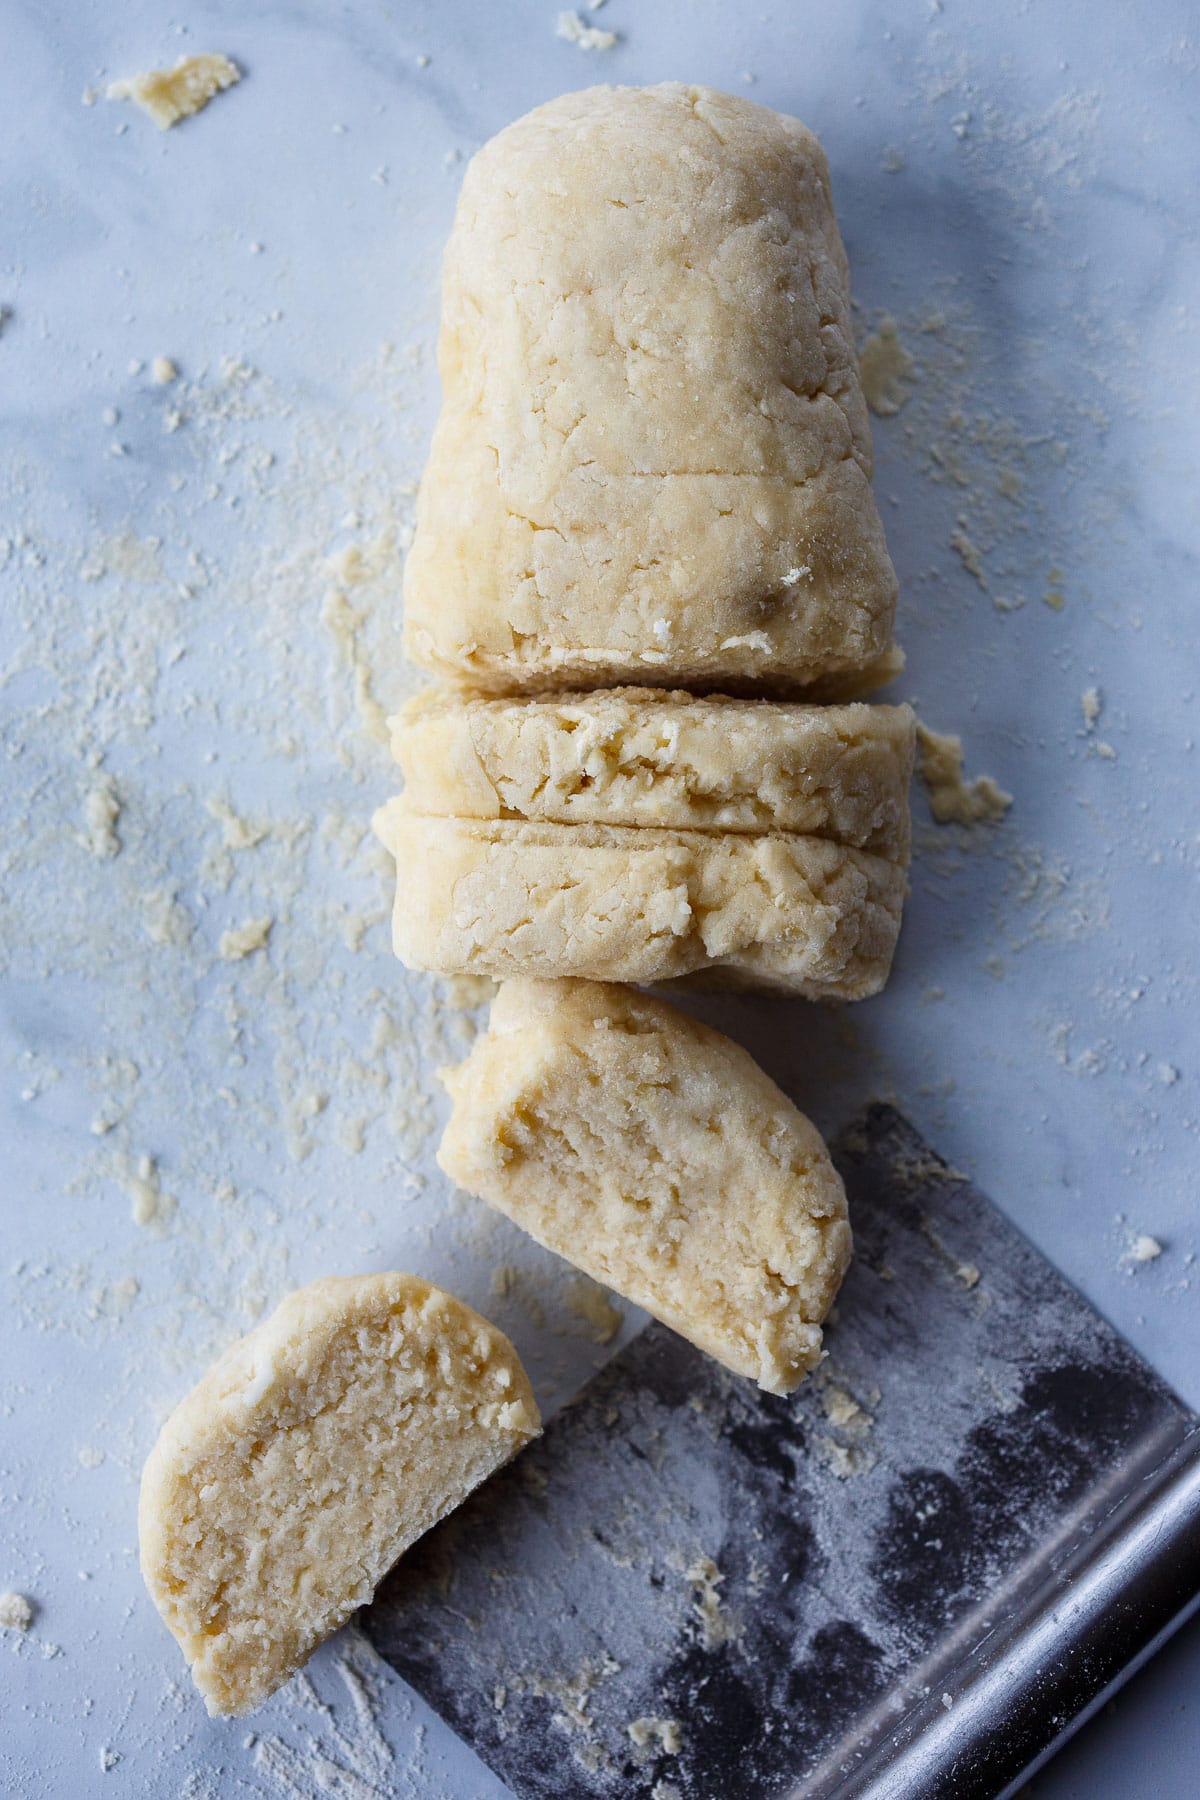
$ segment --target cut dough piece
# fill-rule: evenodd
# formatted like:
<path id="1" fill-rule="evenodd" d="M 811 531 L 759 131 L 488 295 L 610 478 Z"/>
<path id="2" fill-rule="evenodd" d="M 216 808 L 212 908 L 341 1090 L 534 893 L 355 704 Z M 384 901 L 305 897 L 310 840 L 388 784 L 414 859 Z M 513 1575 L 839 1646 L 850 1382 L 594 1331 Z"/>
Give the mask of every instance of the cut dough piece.
<path id="1" fill-rule="evenodd" d="M 263 1702 L 365 1601 L 400 1554 L 539 1432 L 539 1416 L 528 1380 L 508 1339 L 463 1303 L 416 1276 L 388 1274 L 320 1280 L 291 1294 L 265 1323 L 231 1347 L 169 1418 L 145 1466 L 138 1509 L 141 1567 L 150 1595 L 182 1648 L 210 1712 L 241 1715 Z"/>
<path id="2" fill-rule="evenodd" d="M 905 887 L 905 869 L 893 861 L 811 837 L 677 831 L 424 817 L 410 813 L 401 799 L 377 812 L 374 828 L 398 864 L 393 939 L 397 956 L 409 967 L 441 974 L 560 976 L 651 983 L 717 968 L 720 984 L 784 991 L 814 999 L 858 999 L 877 992 L 886 979 L 898 932 Z"/>
<path id="3" fill-rule="evenodd" d="M 404 772 L 406 807 L 422 814 L 586 824 L 814 835 L 897 858 L 907 855 L 909 839 L 908 791 L 914 752 L 915 719 L 910 707 L 791 705 L 643 689 L 622 689 L 536 699 L 468 700 L 443 690 L 419 695 L 392 723 L 392 748 Z"/>
<path id="4" fill-rule="evenodd" d="M 504 1213 L 547 1247 L 648 1311 L 729 1367 L 774 1393 L 788 1393 L 820 1357 L 821 1328 L 850 1259 L 851 1239 L 843 1185 L 815 1128 L 741 1048 L 665 1003 L 618 987 L 582 981 L 505 983 L 493 1004 L 489 1029 L 447 1081 L 454 1109 L 438 1153 L 439 1164 L 454 1181 Z"/>
<path id="5" fill-rule="evenodd" d="M 869 482 L 873 454 L 853 343 L 846 258 L 834 217 L 826 157 L 814 136 L 796 120 L 708 88 L 669 84 L 646 88 L 599 88 L 563 95 L 507 127 L 468 167 L 445 260 L 439 361 L 444 399 L 422 488 L 405 583 L 405 643 L 412 660 L 452 681 L 494 693 L 634 683 L 780 693 L 888 678 L 896 582 Z"/>

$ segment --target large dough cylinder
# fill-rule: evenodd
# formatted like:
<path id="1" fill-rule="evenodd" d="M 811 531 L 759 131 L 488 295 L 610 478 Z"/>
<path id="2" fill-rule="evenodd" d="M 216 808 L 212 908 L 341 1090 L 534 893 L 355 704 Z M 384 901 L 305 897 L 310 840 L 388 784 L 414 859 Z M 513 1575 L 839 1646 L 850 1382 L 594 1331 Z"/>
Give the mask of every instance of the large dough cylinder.
<path id="1" fill-rule="evenodd" d="M 891 639 L 896 583 L 870 487 L 871 444 L 851 333 L 847 263 L 832 210 L 827 162 L 815 137 L 795 120 L 709 89 L 670 84 L 649 88 L 598 88 L 563 96 L 504 129 L 470 164 L 446 255 L 440 357 L 443 395 L 406 575 L 406 644 L 412 659 L 452 680 L 494 693 L 630 682 L 818 695 L 864 690 L 896 669 Z"/>

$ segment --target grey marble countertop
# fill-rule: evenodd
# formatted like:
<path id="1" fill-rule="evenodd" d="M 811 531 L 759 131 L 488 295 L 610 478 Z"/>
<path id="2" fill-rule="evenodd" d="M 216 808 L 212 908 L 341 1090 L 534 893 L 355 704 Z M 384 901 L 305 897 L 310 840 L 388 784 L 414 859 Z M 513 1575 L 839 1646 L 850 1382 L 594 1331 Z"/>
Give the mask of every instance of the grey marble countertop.
<path id="1" fill-rule="evenodd" d="M 1195 1199 L 1200 1067 L 1196 964 L 1196 232 L 1199 42 L 1193 8 L 931 0 L 751 6 L 611 0 L 592 22 L 621 34 L 615 49 L 587 53 L 555 35 L 555 3 L 167 7 L 3 0 L 0 286 L 0 709 L 3 713 L 0 1469 L 0 1582 L 33 1600 L 32 1629 L 4 1633 L 0 1791 L 25 1795 L 495 1796 L 501 1788 L 349 1633 L 248 1725 L 207 1720 L 136 1573 L 135 1482 L 160 1419 L 218 1349 L 291 1286 L 325 1272 L 406 1265 L 446 1282 L 510 1330 L 551 1405 L 608 1355 L 552 1261 L 446 1188 L 431 1160 L 442 1105 L 433 1072 L 466 1048 L 474 1020 L 392 963 L 386 937 L 387 878 L 364 827 L 394 781 L 378 720 L 406 689 L 396 638 L 398 576 L 433 408 L 437 267 L 465 157 L 518 112 L 575 85 L 685 78 L 738 90 L 804 117 L 828 148 L 864 340 L 890 318 L 910 363 L 897 412 L 875 418 L 878 493 L 902 586 L 903 694 L 1014 797 L 999 826 L 935 827 L 920 794 L 912 895 L 895 975 L 885 996 L 851 1011 L 703 1002 L 825 1127 L 883 1093 L 984 1187 L 1192 1403 L 1200 1402 L 1200 1238 Z M 1048 1800 L 1191 1796 L 1200 1749 L 1200 1631 L 1193 1625 L 1033 1785 Z M 108 81 L 192 50 L 228 53 L 245 80 L 171 133 L 103 93 Z M 270 922 L 264 947 L 238 960 L 227 932 Z"/>

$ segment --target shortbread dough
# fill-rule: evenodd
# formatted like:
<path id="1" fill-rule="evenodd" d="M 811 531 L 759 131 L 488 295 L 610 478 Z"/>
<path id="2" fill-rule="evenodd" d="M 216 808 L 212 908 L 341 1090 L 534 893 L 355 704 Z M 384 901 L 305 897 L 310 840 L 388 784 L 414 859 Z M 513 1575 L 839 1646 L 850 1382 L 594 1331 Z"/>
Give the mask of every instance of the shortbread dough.
<path id="1" fill-rule="evenodd" d="M 463 1303 L 416 1276 L 390 1273 L 320 1280 L 290 1295 L 264 1324 L 232 1346 L 169 1418 L 146 1464 L 141 1486 L 139 1528 L 142 1573 L 155 1604 L 182 1648 L 210 1712 L 237 1716 L 261 1704 L 363 1602 L 402 1552 L 537 1433 L 540 1419 L 528 1380 L 508 1339 Z"/>
<path id="2" fill-rule="evenodd" d="M 814 999 L 858 999 L 877 992 L 886 980 L 897 936 L 906 880 L 901 864 L 815 837 L 580 826 L 419 816 L 398 799 L 377 812 L 374 828 L 398 865 L 392 941 L 406 966 L 442 974 L 565 976 L 642 983 L 665 981 L 701 970 L 720 972 L 720 984 L 767 988 Z"/>
<path id="3" fill-rule="evenodd" d="M 542 698 L 468 699 L 440 689 L 422 694 L 392 722 L 392 748 L 405 774 L 405 803 L 412 812 L 464 817 L 760 833 L 776 831 L 805 833 L 898 858 L 907 856 L 909 837 L 908 791 L 914 752 L 914 716 L 907 706 L 854 705 L 822 707 L 712 698 L 645 689 L 622 689 Z"/>
<path id="4" fill-rule="evenodd" d="M 873 454 L 853 343 L 846 258 L 834 217 L 826 157 L 814 136 L 796 120 L 714 90 L 671 83 L 649 88 L 599 88 L 563 95 L 509 126 L 481 150 L 467 170 L 445 261 L 439 359 L 444 399 L 421 492 L 405 583 L 406 647 L 413 660 L 453 681 L 490 692 L 635 683 L 788 693 L 819 681 L 854 693 L 894 672 L 891 642 L 896 583 L 869 483 Z"/>
<path id="5" fill-rule="evenodd" d="M 439 1164 L 454 1181 L 504 1213 L 546 1246 L 653 1314 L 731 1369 L 775 1393 L 788 1393 L 819 1358 L 824 1320 L 850 1258 L 851 1240 L 843 1185 L 815 1128 L 740 1047 L 661 1001 L 618 987 L 582 981 L 505 983 L 493 1004 L 490 1024 L 464 1064 L 446 1077 L 454 1109 L 438 1153 Z"/>

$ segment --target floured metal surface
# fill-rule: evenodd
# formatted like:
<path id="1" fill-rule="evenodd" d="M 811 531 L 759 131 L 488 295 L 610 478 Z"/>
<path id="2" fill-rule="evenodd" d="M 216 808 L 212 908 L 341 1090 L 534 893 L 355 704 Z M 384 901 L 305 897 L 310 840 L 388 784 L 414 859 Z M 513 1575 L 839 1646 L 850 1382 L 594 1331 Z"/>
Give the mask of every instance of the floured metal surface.
<path id="1" fill-rule="evenodd" d="M 645 1796 L 652 1800 L 828 1791 L 864 1741 L 934 1689 L 953 1707 L 956 1675 L 973 1646 L 1032 1588 L 1057 1547 L 1143 1477 L 1195 1422 L 1157 1376 L 967 1180 L 943 1163 L 893 1109 L 877 1105 L 843 1135 L 839 1152 L 859 1245 L 819 1374 L 788 1400 L 759 1393 L 656 1324 L 627 1346 L 521 1459 L 407 1557 L 362 1621 L 380 1653 L 433 1703 L 520 1796 Z"/>

